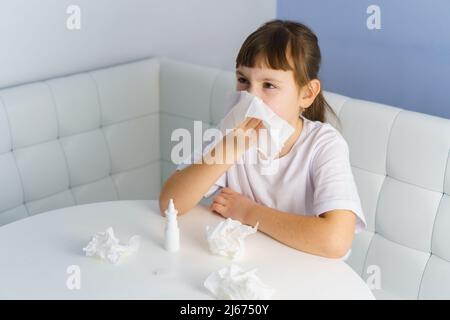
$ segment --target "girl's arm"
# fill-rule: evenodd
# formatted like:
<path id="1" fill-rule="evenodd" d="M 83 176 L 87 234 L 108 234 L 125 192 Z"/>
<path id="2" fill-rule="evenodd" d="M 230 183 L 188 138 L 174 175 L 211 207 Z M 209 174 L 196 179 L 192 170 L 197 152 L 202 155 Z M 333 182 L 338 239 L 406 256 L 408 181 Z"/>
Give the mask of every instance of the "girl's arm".
<path id="1" fill-rule="evenodd" d="M 275 239 L 295 249 L 309 253 L 330 258 L 341 258 L 347 253 L 351 246 L 354 234 L 356 222 L 356 215 L 350 210 L 331 210 L 323 213 L 319 216 L 312 216 L 302 215 L 285 212 L 271 208 L 256 202 L 248 197 L 230 188 L 225 187 L 213 198 L 213 202 L 209 208 L 211 211 L 216 212 L 226 218 L 230 218 L 238 220 L 247 225 L 255 226 L 258 221 L 259 224 L 258 229 Z"/>
<path id="2" fill-rule="evenodd" d="M 291 247 L 305 252 L 330 258 L 340 258 L 344 256 L 351 247 L 356 221 L 356 216 L 352 211 L 346 210 L 333 210 L 323 214 L 319 217 L 294 214 L 281 211 L 256 203 L 255 202 L 244 216 L 243 223 L 254 226 L 259 221 L 258 229 L 275 239 Z"/>
<path id="3" fill-rule="evenodd" d="M 164 184 L 160 193 L 159 204 L 161 213 L 163 214 L 168 204 L 170 198 L 173 198 L 179 214 L 183 214 L 193 208 L 201 200 L 203 196 L 209 189 L 245 152 L 252 144 L 256 142 L 255 136 L 242 136 L 243 132 L 250 129 L 259 129 L 262 125 L 260 120 L 252 118 L 247 118 L 237 129 L 244 129 L 242 130 L 235 130 L 222 138 L 207 154 L 203 156 L 202 160 L 210 157 L 214 157 L 218 151 L 221 151 L 222 159 L 216 159 L 217 163 L 209 164 L 204 161 L 200 161 L 172 174 Z M 238 139 L 243 139 L 244 143 L 238 143 Z M 233 153 L 227 156 L 227 152 Z"/>

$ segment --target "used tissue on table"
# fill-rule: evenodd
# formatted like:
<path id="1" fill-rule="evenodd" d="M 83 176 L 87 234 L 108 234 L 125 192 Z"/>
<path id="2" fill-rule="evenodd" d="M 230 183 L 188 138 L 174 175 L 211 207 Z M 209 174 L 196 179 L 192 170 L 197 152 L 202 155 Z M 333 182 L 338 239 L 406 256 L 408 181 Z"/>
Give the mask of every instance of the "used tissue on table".
<path id="1" fill-rule="evenodd" d="M 104 232 L 100 232 L 95 234 L 92 239 L 87 246 L 82 250 L 86 252 L 86 256 L 97 256 L 102 259 L 109 261 L 111 263 L 115 264 L 119 261 L 121 257 L 138 251 L 140 240 L 138 235 L 131 237 L 127 245 L 123 245 L 119 243 L 119 241 L 115 236 L 112 228 L 110 227 Z"/>
<path id="2" fill-rule="evenodd" d="M 288 138 L 294 133 L 295 128 L 274 112 L 258 97 L 251 94 L 246 91 L 238 91 L 229 96 L 226 109 L 228 112 L 220 122 L 219 127 L 223 135 L 228 134 L 227 129 L 233 129 L 244 121 L 248 117 L 256 118 L 262 120 L 263 124 L 267 131 L 267 138 L 258 141 L 257 149 L 259 153 L 263 155 L 264 160 L 273 160 L 279 154 Z"/>
<path id="3" fill-rule="evenodd" d="M 207 240 L 211 251 L 215 254 L 225 256 L 234 259 L 242 255 L 244 251 L 244 238 L 251 234 L 256 233 L 258 225 L 258 222 L 255 227 L 244 225 L 239 221 L 228 218 L 226 220 L 221 222 L 214 228 L 207 226 L 206 229 Z"/>
<path id="4" fill-rule="evenodd" d="M 262 282 L 256 275 L 257 269 L 254 269 L 246 271 L 234 264 L 212 273 L 205 281 L 204 285 L 217 299 L 238 300 L 247 300 L 270 299 L 275 290 Z"/>

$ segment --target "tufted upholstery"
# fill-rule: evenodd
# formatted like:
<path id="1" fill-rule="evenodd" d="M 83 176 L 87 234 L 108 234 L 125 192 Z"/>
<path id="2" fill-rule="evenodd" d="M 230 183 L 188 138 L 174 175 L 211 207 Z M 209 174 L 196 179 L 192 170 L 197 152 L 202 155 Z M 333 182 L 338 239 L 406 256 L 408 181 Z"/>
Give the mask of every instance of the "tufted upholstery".
<path id="1" fill-rule="evenodd" d="M 59 207 L 104 200 L 158 198 L 160 185 L 176 169 L 170 157 L 171 149 L 177 142 L 171 142 L 172 129 L 185 128 L 193 132 L 193 120 L 202 121 L 202 130 L 217 125 L 224 113 L 225 95 L 234 89 L 234 76 L 232 72 L 188 64 L 163 58 L 154 58 L 136 62 L 7 89 L 0 90 L 0 224 Z M 348 263 L 366 280 L 370 275 L 370 266 L 378 266 L 381 273 L 381 289 L 375 289 L 374 294 L 379 298 L 425 299 L 450 297 L 450 120 L 404 110 L 371 102 L 353 99 L 326 91 L 325 96 L 340 119 L 341 126 L 330 118 L 329 122 L 340 130 L 349 145 L 351 164 L 368 224 L 368 230 L 356 235 Z"/>
<path id="2" fill-rule="evenodd" d="M 381 289 L 373 291 L 378 298 L 402 298 L 407 299 L 450 298 L 450 238 L 446 230 L 450 230 L 450 160 L 449 156 L 450 144 L 450 120 L 404 110 L 370 102 L 352 99 L 329 93 L 327 98 L 337 112 L 342 124 L 342 132 L 349 145 L 351 162 L 355 178 L 368 224 L 368 230 L 357 235 L 348 262 L 364 279 L 369 277 L 369 266 L 378 266 L 381 272 Z"/>
<path id="3" fill-rule="evenodd" d="M 159 117 L 159 62 L 153 59 L 134 63 L 0 90 L 0 225 L 45 211 L 71 205 L 118 199 L 143 199 L 157 196 L 160 186 Z"/>

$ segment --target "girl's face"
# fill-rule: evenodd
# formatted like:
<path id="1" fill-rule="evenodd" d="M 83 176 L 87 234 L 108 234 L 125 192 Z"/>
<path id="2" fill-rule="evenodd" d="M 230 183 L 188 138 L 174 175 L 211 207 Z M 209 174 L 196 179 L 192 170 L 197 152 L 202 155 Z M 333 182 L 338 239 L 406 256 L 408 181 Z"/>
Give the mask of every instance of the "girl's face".
<path id="1" fill-rule="evenodd" d="M 260 98 L 267 105 L 279 116 L 291 124 L 295 126 L 298 120 L 301 101 L 298 86 L 294 78 L 294 74 L 292 70 L 287 71 L 279 70 L 275 70 L 265 66 L 260 65 L 259 67 L 249 68 L 251 67 L 239 66 L 236 70 L 236 90 L 240 91 L 244 90 Z"/>

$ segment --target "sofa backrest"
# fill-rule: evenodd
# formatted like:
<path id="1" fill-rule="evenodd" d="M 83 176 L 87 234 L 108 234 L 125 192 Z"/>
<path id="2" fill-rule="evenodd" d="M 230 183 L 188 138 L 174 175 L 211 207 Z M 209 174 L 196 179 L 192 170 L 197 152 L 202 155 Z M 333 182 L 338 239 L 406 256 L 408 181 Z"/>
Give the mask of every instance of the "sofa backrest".
<path id="1" fill-rule="evenodd" d="M 342 133 L 349 145 L 351 163 L 369 228 L 356 236 L 348 263 L 364 278 L 371 282 L 377 273 L 381 277 L 381 288 L 373 291 L 378 298 L 424 299 L 431 298 L 450 298 L 450 195 L 450 120 L 404 110 L 376 103 L 354 99 L 334 94 L 328 93 L 326 97 L 336 111 L 342 123 Z"/>
<path id="2" fill-rule="evenodd" d="M 122 199 L 157 199 L 160 187 L 159 115 L 159 59 L 147 59 L 138 62 L 32 83 L 0 90 L 0 225 L 53 209 L 84 203 Z"/>

